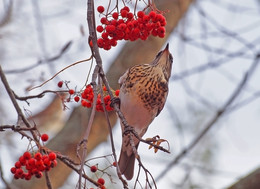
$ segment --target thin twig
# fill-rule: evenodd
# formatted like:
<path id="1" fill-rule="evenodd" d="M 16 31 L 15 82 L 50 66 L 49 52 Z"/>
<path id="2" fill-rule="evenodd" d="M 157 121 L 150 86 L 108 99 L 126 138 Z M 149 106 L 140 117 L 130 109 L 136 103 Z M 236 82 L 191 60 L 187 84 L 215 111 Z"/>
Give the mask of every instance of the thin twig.
<path id="1" fill-rule="evenodd" d="M 16 100 L 13 92 L 9 85 L 9 84 L 2 69 L 1 64 L 0 66 L 0 76 L 2 81 L 9 96 L 13 104 L 18 115 L 18 120 L 21 119 L 28 128 L 33 128 L 27 119 L 24 115 Z M 41 146 L 37 137 L 37 133 L 36 135 L 35 130 L 30 130 L 31 133 L 36 144 L 39 148 L 40 150 Z"/>
<path id="2" fill-rule="evenodd" d="M 20 69 L 5 70 L 5 73 L 8 74 L 15 74 L 25 72 L 30 70 L 40 65 L 45 62 L 48 63 L 48 62 L 52 62 L 60 58 L 67 50 L 71 45 L 72 43 L 72 41 L 67 42 L 64 46 L 63 46 L 58 54 L 50 58 L 47 58 L 43 60 L 40 60 L 36 63 L 27 67 Z"/>
<path id="3" fill-rule="evenodd" d="M 67 66 L 55 74 L 49 79 L 45 81 L 41 84 L 37 86 L 30 88 L 29 91 L 30 91 L 37 88 L 41 87 L 54 78 L 59 74 L 65 70 L 71 67 L 80 63 L 88 61 L 92 59 L 94 57 L 92 56 L 89 58 L 84 60 L 78 61 L 73 63 L 68 66 Z"/>
<path id="4" fill-rule="evenodd" d="M 252 64 L 248 70 L 244 75 L 238 86 L 236 88 L 223 106 L 216 113 L 211 120 L 207 123 L 202 131 L 194 138 L 192 142 L 177 155 L 173 161 L 169 163 L 163 171 L 159 174 L 155 180 L 158 181 L 163 178 L 163 176 L 183 158 L 184 158 L 186 154 L 192 150 L 198 143 L 208 132 L 215 124 L 229 109 L 229 107 L 235 100 L 239 95 L 249 80 L 252 76 L 257 67 L 259 63 L 260 56 L 260 52 L 255 58 Z"/>

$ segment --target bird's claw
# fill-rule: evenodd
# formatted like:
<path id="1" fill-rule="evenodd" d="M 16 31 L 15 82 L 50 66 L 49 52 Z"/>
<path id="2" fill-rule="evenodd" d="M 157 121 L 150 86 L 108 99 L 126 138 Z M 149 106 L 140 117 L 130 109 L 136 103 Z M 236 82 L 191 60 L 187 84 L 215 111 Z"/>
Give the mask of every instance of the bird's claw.
<path id="1" fill-rule="evenodd" d="M 110 106 L 113 107 L 116 103 L 118 106 L 120 110 L 120 105 L 121 103 L 120 98 L 116 97 L 114 97 L 111 99 L 111 103 Z"/>

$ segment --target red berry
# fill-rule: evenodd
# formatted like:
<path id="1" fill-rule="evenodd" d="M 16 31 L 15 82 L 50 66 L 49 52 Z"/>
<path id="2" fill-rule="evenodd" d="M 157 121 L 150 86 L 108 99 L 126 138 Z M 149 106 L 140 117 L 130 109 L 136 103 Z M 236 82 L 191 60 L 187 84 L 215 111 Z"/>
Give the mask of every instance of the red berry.
<path id="1" fill-rule="evenodd" d="M 50 160 L 46 158 L 46 159 L 43 160 L 44 165 L 50 167 L 51 163 L 51 161 Z"/>
<path id="2" fill-rule="evenodd" d="M 99 26 L 97 26 L 96 30 L 101 33 L 104 29 L 100 24 Z"/>
<path id="3" fill-rule="evenodd" d="M 15 174 L 18 174 L 20 176 L 24 173 L 22 169 L 18 168 L 20 169 L 17 169 Z"/>
<path id="4" fill-rule="evenodd" d="M 41 178 L 43 175 L 44 174 L 40 171 L 35 175 L 37 179 L 38 178 Z"/>
<path id="5" fill-rule="evenodd" d="M 57 162 L 58 161 L 54 160 L 52 161 L 51 162 L 50 168 L 51 166 L 52 168 L 57 166 Z"/>
<path id="6" fill-rule="evenodd" d="M 15 174 L 17 169 L 15 168 L 17 167 L 13 167 L 10 169 L 11 173 Z"/>
<path id="7" fill-rule="evenodd" d="M 14 174 L 14 179 L 19 179 L 21 177 L 17 174 L 18 173 Z"/>
<path id="8" fill-rule="evenodd" d="M 26 158 L 25 160 L 24 156 L 22 156 L 19 158 L 19 163 L 20 161 L 21 165 L 25 165 L 26 163 Z"/>
<path id="9" fill-rule="evenodd" d="M 24 159 L 29 160 L 31 157 L 31 153 L 27 151 L 26 152 L 25 151 L 23 155 Z"/>
<path id="10" fill-rule="evenodd" d="M 72 95 L 76 92 L 72 89 L 70 89 L 69 92 L 70 95 Z"/>
<path id="11" fill-rule="evenodd" d="M 116 96 L 119 96 L 120 90 L 116 90 L 115 93 Z"/>
<path id="12" fill-rule="evenodd" d="M 115 31 L 116 27 L 113 25 L 107 25 L 106 27 L 106 31 L 110 33 Z"/>
<path id="13" fill-rule="evenodd" d="M 127 17 L 128 13 L 128 11 L 126 10 L 121 10 L 120 12 L 122 17 L 124 18 Z"/>
<path id="14" fill-rule="evenodd" d="M 113 166 L 117 167 L 116 166 L 116 162 L 113 162 Z"/>
<path id="15" fill-rule="evenodd" d="M 30 180 L 31 178 L 31 174 L 27 173 L 25 175 L 25 180 Z"/>
<path id="16" fill-rule="evenodd" d="M 108 39 L 108 33 L 107 32 L 103 32 L 101 35 L 103 39 Z"/>
<path id="17" fill-rule="evenodd" d="M 107 24 L 108 22 L 107 18 L 106 17 L 102 17 L 100 20 L 101 23 L 103 24 Z"/>
<path id="18" fill-rule="evenodd" d="M 115 11 L 112 15 L 112 16 L 114 19 L 118 19 L 119 14 L 116 12 Z"/>
<path id="19" fill-rule="evenodd" d="M 81 99 L 80 98 L 79 96 L 75 96 L 74 99 L 75 102 L 77 102 Z"/>
<path id="20" fill-rule="evenodd" d="M 133 19 L 134 16 L 133 13 L 129 13 L 128 12 L 127 17 L 129 20 Z"/>
<path id="21" fill-rule="evenodd" d="M 106 184 L 105 183 L 105 180 L 103 178 L 99 178 L 97 182 L 102 185 Z"/>
<path id="22" fill-rule="evenodd" d="M 42 134 L 41 136 L 41 140 L 44 142 L 48 141 L 49 137 L 47 134 Z"/>
<path id="23" fill-rule="evenodd" d="M 34 156 L 35 159 L 39 161 L 40 159 L 41 161 L 42 156 L 40 152 L 37 152 Z"/>
<path id="24" fill-rule="evenodd" d="M 146 14 L 142 11 L 139 11 L 137 14 L 138 17 L 141 18 Z"/>
<path id="25" fill-rule="evenodd" d="M 99 6 L 98 5 L 97 10 L 99 13 L 103 13 L 105 9 L 103 6 Z"/>
<path id="26" fill-rule="evenodd" d="M 98 47 L 102 48 L 104 44 L 104 40 L 101 38 L 100 37 L 97 41 Z"/>
<path id="27" fill-rule="evenodd" d="M 18 169 L 21 168 L 21 164 L 20 161 L 18 161 L 15 163 L 15 167 Z"/>
<path id="28" fill-rule="evenodd" d="M 155 19 L 156 15 L 156 12 L 152 11 L 149 13 L 149 17 L 152 19 Z"/>
<path id="29" fill-rule="evenodd" d="M 128 13 L 130 11 L 129 7 L 126 6 L 122 8 L 122 10 L 126 10 Z"/>
<path id="30" fill-rule="evenodd" d="M 32 158 L 28 160 L 28 165 L 32 167 L 36 166 L 35 165 L 36 160 L 33 158 Z"/>
<path id="31" fill-rule="evenodd" d="M 57 85 L 58 85 L 59 88 L 61 88 L 63 84 L 63 81 L 59 81 Z"/>
<path id="32" fill-rule="evenodd" d="M 91 166 L 90 168 L 91 172 L 96 172 L 97 171 L 97 167 L 95 166 Z"/>
<path id="33" fill-rule="evenodd" d="M 49 160 L 53 161 L 54 160 L 56 159 L 56 154 L 53 152 L 49 153 L 48 157 L 49 155 Z"/>

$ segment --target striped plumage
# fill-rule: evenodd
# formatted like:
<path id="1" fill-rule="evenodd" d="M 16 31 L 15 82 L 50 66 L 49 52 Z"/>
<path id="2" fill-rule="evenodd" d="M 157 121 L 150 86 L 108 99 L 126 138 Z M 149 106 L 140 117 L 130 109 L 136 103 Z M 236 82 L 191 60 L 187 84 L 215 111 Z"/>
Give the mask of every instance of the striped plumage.
<path id="1" fill-rule="evenodd" d="M 155 117 L 159 115 L 164 106 L 168 93 L 168 81 L 170 77 L 171 73 L 172 61 L 172 56 L 168 49 L 168 43 L 166 48 L 158 53 L 155 59 L 149 64 L 145 64 L 134 66 L 126 71 L 119 79 L 120 89 L 120 109 L 129 125 L 133 127 L 140 137 L 144 135 L 148 127 Z M 123 136 L 122 146 L 119 161 L 119 166 L 121 173 L 125 175 L 128 180 L 132 179 L 134 169 L 135 155 L 131 146 L 129 142 L 129 137 L 126 135 Z M 133 138 L 137 150 L 139 143 L 138 138 Z M 121 122 L 122 132 L 124 134 L 124 127 Z"/>

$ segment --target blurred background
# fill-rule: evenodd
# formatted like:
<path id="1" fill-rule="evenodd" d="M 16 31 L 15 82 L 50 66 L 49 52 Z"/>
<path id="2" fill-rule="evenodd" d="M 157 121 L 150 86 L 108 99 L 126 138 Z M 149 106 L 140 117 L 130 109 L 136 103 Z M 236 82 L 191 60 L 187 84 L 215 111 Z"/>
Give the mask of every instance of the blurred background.
<path id="1" fill-rule="evenodd" d="M 253 65 L 258 65 L 260 50 L 260 0 L 253 0 L 232 2 L 227 0 L 156 0 L 157 7 L 165 12 L 167 22 L 165 39 L 151 37 L 146 41 L 127 42 L 119 41 L 117 46 L 108 51 L 100 50 L 104 68 L 110 83 L 114 89 L 119 89 L 118 78 L 132 65 L 150 62 L 168 42 L 173 56 L 173 68 L 169 86 L 169 95 L 164 109 L 150 126 L 144 138 L 152 137 L 158 135 L 169 142 L 171 154 L 167 154 L 160 151 L 156 154 L 144 144 L 140 144 L 138 151 L 144 164 L 155 178 L 158 188 L 182 188 L 186 189 L 197 188 L 215 189 L 220 188 L 253 188 L 249 183 L 259 183 L 254 187 L 259 189 L 260 145 L 260 68 L 256 66 L 250 71 Z M 39 84 L 48 79 L 61 69 L 74 62 L 89 58 L 91 54 L 88 44 L 87 7 L 86 1 L 60 0 L 28 1 L 0 0 L 0 62 L 11 87 L 18 96 L 34 95 L 48 89 L 57 90 L 57 81 L 66 80 L 71 88 L 78 90 L 84 85 L 91 66 L 89 61 L 70 68 L 42 87 L 29 92 L 28 88 Z M 19 100 L 20 106 L 28 117 L 33 116 L 41 132 L 49 133 L 51 139 L 46 146 L 76 160 L 76 147 L 86 127 L 90 111 L 73 102 L 66 103 L 66 110 L 54 94 L 46 94 L 43 98 L 28 100 L 29 103 Z M 88 165 L 97 165 L 101 169 L 108 168 L 106 173 L 97 173 L 105 179 L 107 188 L 123 188 L 116 176 L 115 168 L 109 166 L 113 163 L 112 153 L 107 124 L 102 113 L 97 113 L 88 144 Z M 0 188 L 46 188 L 44 178 L 30 181 L 13 181 L 10 169 L 28 146 L 28 141 L 21 138 L 20 134 L 5 131 L 0 133 Z M 58 166 L 50 172 L 53 188 L 67 189 L 76 187 L 79 176 L 59 161 Z M 1 82 L 0 84 L 0 125 L 17 125 L 17 114 Z M 121 129 L 115 113 L 110 113 L 115 145 L 118 154 L 121 146 Z M 102 5 L 106 7 L 108 1 L 95 0 L 95 7 Z M 127 5 L 133 10 L 134 2 L 128 1 Z M 96 13 L 96 23 L 99 24 L 100 15 Z M 129 188 L 133 188 L 134 180 L 129 183 Z M 140 183 L 145 183 L 144 178 L 141 174 Z M 208 127 L 207 134 L 199 136 Z M 95 174 L 88 172 L 91 177 L 96 178 Z M 144 6 L 140 3 L 140 9 Z"/>

